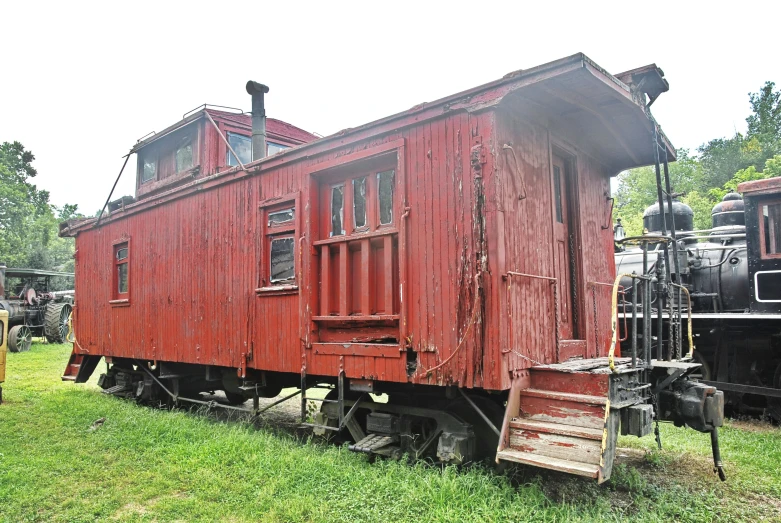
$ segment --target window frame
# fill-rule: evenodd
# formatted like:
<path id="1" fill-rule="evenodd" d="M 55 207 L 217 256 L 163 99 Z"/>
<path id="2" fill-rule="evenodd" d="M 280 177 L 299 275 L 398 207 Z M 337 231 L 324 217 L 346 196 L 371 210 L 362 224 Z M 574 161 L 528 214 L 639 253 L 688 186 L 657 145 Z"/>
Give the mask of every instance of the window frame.
<path id="1" fill-rule="evenodd" d="M 763 209 L 764 206 L 781 205 L 781 198 L 771 198 L 773 199 L 760 200 L 757 204 L 757 208 L 759 228 L 759 236 L 760 258 L 764 260 L 781 259 L 781 251 L 776 253 L 768 253 L 765 248 L 766 242 L 766 233 Z"/>
<path id="2" fill-rule="evenodd" d="M 190 170 L 194 168 L 196 164 L 196 152 L 195 143 L 196 139 L 190 134 L 183 135 L 185 136 L 180 137 L 173 151 L 174 172 L 174 176 Z M 178 153 L 182 148 L 188 146 L 190 147 L 190 167 L 180 168 L 179 163 Z"/>
<path id="3" fill-rule="evenodd" d="M 251 135 L 244 134 L 237 129 L 233 128 L 225 128 L 224 131 L 225 135 L 225 139 L 230 143 L 230 135 L 240 136 L 249 140 L 250 149 L 250 153 L 248 161 L 242 161 L 241 163 L 246 165 L 252 161 L 253 154 L 252 153 L 252 139 Z M 225 147 L 225 166 L 230 167 L 238 166 L 238 163 L 230 164 L 230 159 L 232 155 L 230 150 L 226 144 Z"/>
<path id="4" fill-rule="evenodd" d="M 302 268 L 301 265 L 299 240 L 300 236 L 300 194 L 297 192 L 261 201 L 259 205 L 260 229 L 260 238 L 258 287 L 254 290 L 258 296 L 270 296 L 294 294 L 298 294 Z M 275 281 L 271 281 L 271 252 L 272 240 L 293 238 L 294 274 L 292 278 Z M 282 223 L 269 224 L 269 216 L 275 213 L 289 209 L 293 209 L 293 219 Z"/>
<path id="5" fill-rule="evenodd" d="M 156 182 L 159 178 L 159 151 L 156 149 L 151 149 L 145 152 L 140 155 L 140 162 L 138 162 L 138 187 Z M 147 159 L 153 159 L 153 163 L 155 166 L 155 172 L 153 177 L 148 179 L 144 180 L 144 165 Z"/>
<path id="6" fill-rule="evenodd" d="M 111 268 L 112 272 L 111 283 L 112 287 L 110 305 L 114 307 L 128 306 L 130 302 L 132 285 L 131 272 L 132 254 L 130 237 L 122 237 L 112 242 L 112 261 Z M 119 278 L 118 274 L 119 266 L 123 264 L 127 265 L 127 292 L 119 292 Z M 117 259 L 118 251 L 124 248 L 127 248 L 127 256 L 121 260 Z"/>

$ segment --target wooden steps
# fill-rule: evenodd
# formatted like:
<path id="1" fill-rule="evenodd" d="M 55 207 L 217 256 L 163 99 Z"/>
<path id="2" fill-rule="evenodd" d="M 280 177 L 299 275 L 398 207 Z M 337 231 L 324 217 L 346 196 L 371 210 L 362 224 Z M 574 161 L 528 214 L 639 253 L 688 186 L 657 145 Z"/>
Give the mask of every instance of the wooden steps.
<path id="1" fill-rule="evenodd" d="M 533 453 L 520 451 L 510 448 L 498 452 L 498 458 L 502 460 L 553 470 L 596 479 L 599 477 L 600 469 L 599 465 L 576 462 L 568 460 L 540 456 Z"/>
<path id="2" fill-rule="evenodd" d="M 619 390 L 612 380 L 625 378 L 609 371 L 606 357 L 530 368 L 525 387 L 516 387 L 509 400 L 497 459 L 593 478 L 601 483 L 610 477 L 618 432 L 619 412 L 611 410 L 611 389 Z"/>
<path id="3" fill-rule="evenodd" d="M 61 377 L 62 381 L 76 381 L 77 376 L 83 359 L 83 355 L 73 352 L 70 357 L 69 361 L 67 365 L 64 373 Z"/>

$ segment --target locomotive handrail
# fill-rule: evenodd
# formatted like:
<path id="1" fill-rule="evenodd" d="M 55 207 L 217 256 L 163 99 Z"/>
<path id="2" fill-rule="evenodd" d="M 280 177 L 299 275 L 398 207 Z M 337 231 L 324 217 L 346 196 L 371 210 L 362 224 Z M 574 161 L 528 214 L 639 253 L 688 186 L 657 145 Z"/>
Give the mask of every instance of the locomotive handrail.
<path id="1" fill-rule="evenodd" d="M 647 277 L 635 274 L 622 273 L 617 275 L 612 286 L 611 301 L 611 344 L 608 356 L 609 366 L 610 370 L 615 372 L 614 354 L 617 343 L 618 321 L 618 289 L 620 286 L 620 282 L 622 278 L 643 279 L 648 279 Z"/>
<path id="2" fill-rule="evenodd" d="M 693 357 L 694 347 L 693 343 L 692 326 L 692 312 L 691 297 L 689 291 L 683 285 L 677 284 L 671 282 L 670 285 L 677 287 L 682 290 L 683 290 L 687 297 L 688 305 L 688 333 L 689 351 L 686 357 L 689 358 Z"/>

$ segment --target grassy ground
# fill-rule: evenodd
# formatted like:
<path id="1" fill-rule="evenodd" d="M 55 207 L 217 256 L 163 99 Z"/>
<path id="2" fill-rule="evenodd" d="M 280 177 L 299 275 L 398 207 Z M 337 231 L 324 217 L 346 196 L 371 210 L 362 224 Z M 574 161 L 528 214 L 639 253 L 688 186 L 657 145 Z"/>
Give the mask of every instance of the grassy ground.
<path id="1" fill-rule="evenodd" d="M 4 389 L 5 404 L 0 407 L 0 521 L 35 521 L 525 521 L 616 520 L 658 521 L 781 520 L 781 429 L 736 421 L 723 428 L 720 439 L 730 481 L 721 484 L 711 472 L 708 435 L 662 426 L 665 451 L 654 451 L 653 438 L 622 440 L 613 480 L 600 487 L 590 481 L 518 467 L 501 476 L 481 465 L 464 469 L 442 468 L 422 463 L 413 466 L 381 459 L 371 464 L 365 457 L 334 446 L 318 444 L 272 426 L 254 427 L 242 422 L 219 422 L 207 416 L 184 412 L 155 410 L 101 394 L 93 384 L 75 385 L 58 380 L 70 351 L 65 345 L 34 345 L 29 353 L 8 354 L 8 374 Z M 100 428 L 91 429 L 94 420 L 107 418 Z"/>

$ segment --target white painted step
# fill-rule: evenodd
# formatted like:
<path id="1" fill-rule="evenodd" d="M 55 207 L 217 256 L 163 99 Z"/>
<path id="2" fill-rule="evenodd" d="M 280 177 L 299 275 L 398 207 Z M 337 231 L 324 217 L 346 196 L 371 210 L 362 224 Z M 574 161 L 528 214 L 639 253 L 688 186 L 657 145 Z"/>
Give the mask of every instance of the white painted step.
<path id="1" fill-rule="evenodd" d="M 585 463 L 545 456 L 538 455 L 513 449 L 507 449 L 500 451 L 497 455 L 497 459 L 501 460 L 510 461 L 523 464 L 592 478 L 598 478 L 600 469 L 598 464 Z"/>

